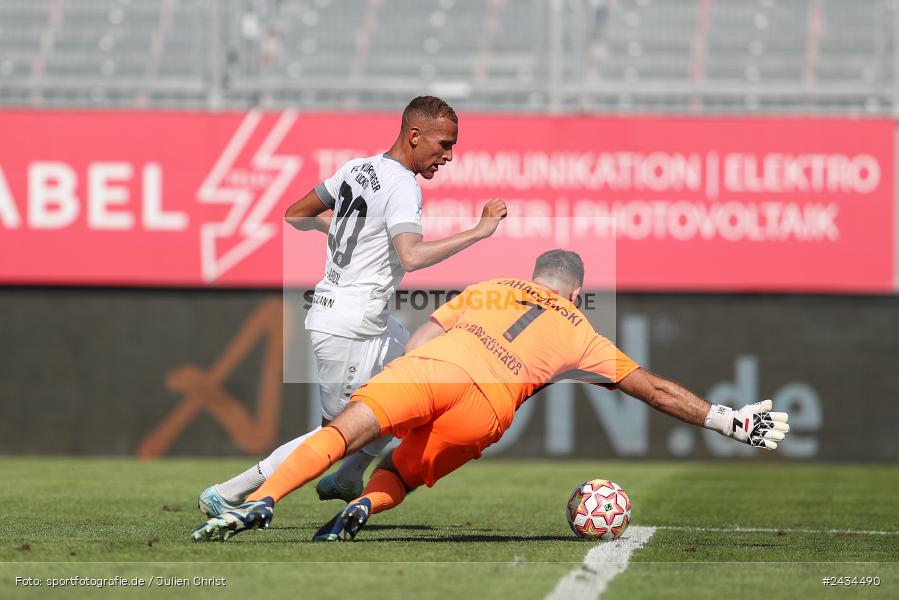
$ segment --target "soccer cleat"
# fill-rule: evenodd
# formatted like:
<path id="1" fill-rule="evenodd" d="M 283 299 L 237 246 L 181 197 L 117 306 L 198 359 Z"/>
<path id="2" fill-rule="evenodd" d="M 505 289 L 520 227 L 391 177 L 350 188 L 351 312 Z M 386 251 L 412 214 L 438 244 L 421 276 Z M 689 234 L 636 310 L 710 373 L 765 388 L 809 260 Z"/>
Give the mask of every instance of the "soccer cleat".
<path id="1" fill-rule="evenodd" d="M 366 497 L 349 505 L 324 525 L 314 534 L 312 541 L 316 542 L 331 541 L 352 541 L 366 523 L 371 511 L 371 502 Z"/>
<path id="2" fill-rule="evenodd" d="M 270 496 L 261 500 L 244 503 L 232 510 L 210 519 L 195 530 L 191 536 L 193 541 L 198 542 L 217 540 L 222 542 L 226 541 L 239 532 L 250 529 L 259 529 L 268 527 L 273 517 L 273 511 L 274 501 Z"/>
<path id="3" fill-rule="evenodd" d="M 342 481 L 335 473 L 326 476 L 319 480 L 315 488 L 320 500 L 340 499 L 348 503 L 362 494 L 363 490 L 363 486 L 361 481 L 355 482 L 348 482 Z"/>
<path id="4" fill-rule="evenodd" d="M 232 504 L 225 500 L 219 492 L 217 486 L 213 485 L 205 489 L 198 498 L 198 509 L 209 518 L 216 517 L 226 512 L 234 510 L 239 506 Z"/>

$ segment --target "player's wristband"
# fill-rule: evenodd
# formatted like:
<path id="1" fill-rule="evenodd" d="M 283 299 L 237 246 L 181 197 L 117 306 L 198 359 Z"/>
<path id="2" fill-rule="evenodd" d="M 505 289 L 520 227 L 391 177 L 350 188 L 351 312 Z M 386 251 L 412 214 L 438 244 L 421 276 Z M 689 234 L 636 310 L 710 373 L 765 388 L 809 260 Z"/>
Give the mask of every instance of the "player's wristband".
<path id="1" fill-rule="evenodd" d="M 704 423 L 705 428 L 713 430 L 728 436 L 731 430 L 731 424 L 733 412 L 732 408 L 716 404 L 711 406 L 709 411 L 705 418 Z"/>

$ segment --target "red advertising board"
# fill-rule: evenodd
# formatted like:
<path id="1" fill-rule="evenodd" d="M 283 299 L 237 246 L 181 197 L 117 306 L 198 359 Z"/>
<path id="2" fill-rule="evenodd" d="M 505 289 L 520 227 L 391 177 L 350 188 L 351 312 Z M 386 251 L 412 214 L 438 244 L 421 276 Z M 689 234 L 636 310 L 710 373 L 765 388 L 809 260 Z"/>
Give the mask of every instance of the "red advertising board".
<path id="1" fill-rule="evenodd" d="M 518 258 L 536 235 L 552 246 L 614 248 L 618 289 L 671 290 L 884 292 L 894 291 L 893 122 L 882 120 L 751 118 L 706 119 L 495 116 L 462 114 L 454 160 L 423 186 L 425 216 L 436 224 L 426 238 L 472 223 L 487 198 L 507 199 L 511 216 L 494 241 Z M 398 128 L 398 114 L 274 113 L 50 112 L 14 111 L 0 114 L 0 283 L 278 287 L 283 284 L 282 254 L 302 263 L 281 221 L 284 208 L 350 158 L 382 152 L 392 143 Z M 464 282 L 473 277 L 472 265 L 484 266 L 484 253 L 462 253 L 440 271 Z M 407 276 L 408 285 L 436 285 L 424 270 Z M 303 278 L 319 277 L 323 248 L 315 250 L 316 265 Z M 324 239 L 287 230 L 318 249 Z M 604 277 L 590 280 L 595 286 L 608 284 Z"/>

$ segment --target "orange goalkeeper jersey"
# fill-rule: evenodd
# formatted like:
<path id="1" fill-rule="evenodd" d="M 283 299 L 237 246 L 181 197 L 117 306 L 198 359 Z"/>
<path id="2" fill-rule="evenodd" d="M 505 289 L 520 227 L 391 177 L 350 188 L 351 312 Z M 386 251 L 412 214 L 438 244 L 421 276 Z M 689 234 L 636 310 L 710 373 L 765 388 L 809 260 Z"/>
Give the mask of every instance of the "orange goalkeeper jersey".
<path id="1" fill-rule="evenodd" d="M 563 379 L 575 379 L 612 387 L 639 366 L 605 338 L 597 333 L 583 314 L 569 300 L 534 282 L 518 279 L 495 279 L 472 285 L 430 315 L 446 332 L 408 354 L 452 363 L 464 369 L 484 392 L 505 428 L 511 423 L 515 410 L 542 386 Z"/>

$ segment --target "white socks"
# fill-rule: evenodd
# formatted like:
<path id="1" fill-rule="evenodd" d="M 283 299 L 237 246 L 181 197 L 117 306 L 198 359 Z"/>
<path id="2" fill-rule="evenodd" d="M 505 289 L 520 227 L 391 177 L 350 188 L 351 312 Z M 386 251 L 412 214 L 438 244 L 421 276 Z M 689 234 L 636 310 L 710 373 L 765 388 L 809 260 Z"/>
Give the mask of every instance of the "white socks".
<path id="1" fill-rule="evenodd" d="M 242 473 L 224 482 L 217 485 L 217 489 L 226 501 L 233 504 L 241 503 L 249 494 L 257 489 L 298 446 L 311 436 L 321 430 L 321 426 L 278 447 L 267 457 Z M 392 438 L 388 436 L 371 443 L 360 451 L 343 459 L 336 474 L 337 479 L 342 482 L 361 482 L 365 471 Z"/>
<path id="2" fill-rule="evenodd" d="M 263 476 L 257 463 L 242 473 L 216 486 L 219 493 L 229 504 L 239 504 L 243 502 L 246 497 L 264 483 L 266 477 Z"/>
<path id="3" fill-rule="evenodd" d="M 240 504 L 252 492 L 259 488 L 274 471 L 280 463 L 284 461 L 291 452 L 306 439 L 322 428 L 318 427 L 312 431 L 288 442 L 279 447 L 266 458 L 238 475 L 224 482 L 217 484 L 218 491 L 226 501 L 232 504 Z"/>
<path id="4" fill-rule="evenodd" d="M 259 462 L 260 471 L 266 480 L 275 470 L 292 452 L 292 451 L 304 441 L 322 429 L 320 426 L 309 432 L 286 443 L 276 449 L 266 458 Z"/>

